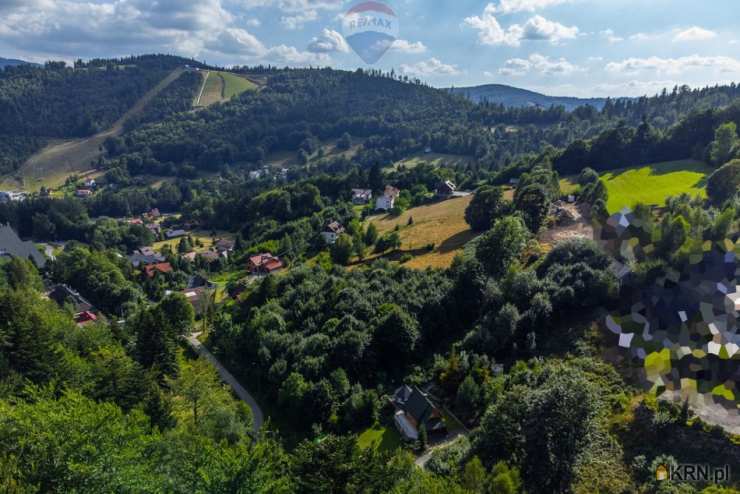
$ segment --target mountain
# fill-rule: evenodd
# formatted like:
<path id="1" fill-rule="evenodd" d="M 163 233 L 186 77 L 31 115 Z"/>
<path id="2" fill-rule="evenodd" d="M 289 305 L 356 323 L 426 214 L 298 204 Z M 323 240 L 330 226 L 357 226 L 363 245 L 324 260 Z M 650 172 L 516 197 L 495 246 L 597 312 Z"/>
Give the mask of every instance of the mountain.
<path id="1" fill-rule="evenodd" d="M 600 110 L 604 106 L 606 99 L 602 98 L 593 98 L 587 99 L 572 97 L 557 97 L 544 95 L 540 93 L 505 85 L 495 84 L 449 89 L 454 94 L 460 94 L 475 102 L 487 101 L 493 103 L 502 104 L 509 107 L 540 107 L 561 106 L 570 111 L 579 106 L 591 105 Z"/>
<path id="2" fill-rule="evenodd" d="M 3 69 L 8 66 L 13 66 L 30 64 L 30 62 L 28 62 L 16 59 L 8 59 L 0 57 L 0 69 Z M 37 64 L 33 64 L 31 65 L 35 65 Z"/>

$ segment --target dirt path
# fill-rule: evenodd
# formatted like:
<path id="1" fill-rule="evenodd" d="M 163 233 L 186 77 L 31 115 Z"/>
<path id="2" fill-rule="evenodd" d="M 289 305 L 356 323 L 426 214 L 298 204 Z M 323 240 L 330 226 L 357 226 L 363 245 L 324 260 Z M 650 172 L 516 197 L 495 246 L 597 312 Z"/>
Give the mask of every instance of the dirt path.
<path id="1" fill-rule="evenodd" d="M 230 386 L 236 395 L 250 407 L 253 417 L 253 428 L 256 435 L 259 432 L 264 422 L 264 415 L 258 403 L 254 398 L 238 381 L 197 338 L 199 332 L 186 337 L 186 342 L 200 355 L 209 361 L 217 370 L 222 380 Z"/>
<path id="2" fill-rule="evenodd" d="M 201 99 L 206 86 L 207 81 L 210 75 L 210 71 L 206 71 L 204 76 L 202 77 L 203 79 L 202 85 L 198 95 L 193 105 L 193 107 L 198 107 L 200 104 Z"/>
<path id="3" fill-rule="evenodd" d="M 51 185 L 54 181 L 63 182 L 67 176 L 73 173 L 90 169 L 91 162 L 95 162 L 102 154 L 101 147 L 107 138 L 122 135 L 125 122 L 142 112 L 148 103 L 182 74 L 186 69 L 178 68 L 172 72 L 141 98 L 120 118 L 108 129 L 90 137 L 81 139 L 67 140 L 51 144 L 29 158 L 13 176 L 23 176 L 27 183 L 18 185 L 24 188 L 38 188 L 37 185 Z M 36 185 L 35 181 L 44 181 Z"/>

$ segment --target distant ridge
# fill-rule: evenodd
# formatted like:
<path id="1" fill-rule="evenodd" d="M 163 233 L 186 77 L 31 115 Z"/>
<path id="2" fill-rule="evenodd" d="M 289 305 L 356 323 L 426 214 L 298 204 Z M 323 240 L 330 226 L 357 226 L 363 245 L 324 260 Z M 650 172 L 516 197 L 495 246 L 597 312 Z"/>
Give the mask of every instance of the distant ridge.
<path id="1" fill-rule="evenodd" d="M 456 88 L 449 89 L 454 94 L 460 94 L 477 103 L 485 101 L 510 107 L 540 107 L 563 106 L 568 111 L 584 105 L 590 105 L 600 110 L 606 102 L 606 98 L 591 98 L 559 97 L 549 96 L 536 92 L 510 86 L 498 84 L 490 84 L 480 86 Z"/>
<path id="2" fill-rule="evenodd" d="M 0 69 L 3 69 L 8 66 L 29 65 L 37 65 L 22 60 L 14 59 L 8 59 L 0 57 Z"/>

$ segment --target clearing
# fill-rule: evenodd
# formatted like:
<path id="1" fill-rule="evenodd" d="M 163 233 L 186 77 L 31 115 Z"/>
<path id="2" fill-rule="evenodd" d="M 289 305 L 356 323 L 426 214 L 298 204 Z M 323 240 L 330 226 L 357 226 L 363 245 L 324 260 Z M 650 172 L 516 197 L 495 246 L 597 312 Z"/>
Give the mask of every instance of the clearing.
<path id="1" fill-rule="evenodd" d="M 401 242 L 401 254 L 410 253 L 416 256 L 403 265 L 412 269 L 438 268 L 448 268 L 457 254 L 462 251 L 464 245 L 477 236 L 471 229 L 464 219 L 465 210 L 472 199 L 472 195 L 464 197 L 451 199 L 410 209 L 397 217 L 386 214 L 373 216 L 368 220 L 377 226 L 380 235 L 394 230 L 398 225 Z M 428 244 L 434 244 L 434 249 L 430 252 L 425 249 Z M 409 225 L 409 218 L 413 218 L 413 224 Z"/>
<path id="2" fill-rule="evenodd" d="M 242 76 L 228 72 L 216 71 L 204 71 L 204 80 L 202 88 L 194 103 L 195 107 L 206 107 L 216 103 L 227 101 L 236 96 L 246 91 L 256 90 L 258 88 L 257 84 Z"/>
<path id="3" fill-rule="evenodd" d="M 633 207 L 638 203 L 659 206 L 665 205 L 667 197 L 688 193 L 693 196 L 706 197 L 706 182 L 713 169 L 701 162 L 692 160 L 666 162 L 634 168 L 629 168 L 608 172 L 602 175 L 602 180 L 606 186 L 609 194 L 607 208 L 610 213 L 615 213 L 625 207 Z"/>
<path id="4" fill-rule="evenodd" d="M 367 449 L 372 448 L 379 452 L 393 452 L 402 445 L 401 438 L 399 434 L 393 427 L 377 424 L 362 432 L 357 439 L 358 446 L 362 449 Z"/>
<path id="5" fill-rule="evenodd" d="M 392 169 L 395 170 L 402 166 L 409 169 L 416 167 L 423 163 L 427 163 L 437 167 L 446 167 L 453 168 L 459 165 L 467 165 L 473 161 L 473 157 L 460 155 L 437 153 L 430 153 L 421 152 L 412 154 L 408 157 L 394 163 Z"/>
<path id="6" fill-rule="evenodd" d="M 43 186 L 55 188 L 64 183 L 68 176 L 90 169 L 92 163 L 96 161 L 102 153 L 102 146 L 105 140 L 122 134 L 125 122 L 142 111 L 148 103 L 182 74 L 185 69 L 179 68 L 172 72 L 134 104 L 112 127 L 102 132 L 87 138 L 57 141 L 50 144 L 32 156 L 11 176 L 5 178 L 2 182 L 2 187 L 13 188 L 19 187 L 26 191 L 37 191 Z"/>

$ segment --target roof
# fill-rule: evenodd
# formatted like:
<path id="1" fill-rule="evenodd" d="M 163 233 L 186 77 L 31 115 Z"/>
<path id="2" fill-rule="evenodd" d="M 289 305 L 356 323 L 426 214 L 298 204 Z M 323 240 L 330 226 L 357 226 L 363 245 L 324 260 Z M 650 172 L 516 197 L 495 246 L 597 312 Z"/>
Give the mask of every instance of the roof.
<path id="1" fill-rule="evenodd" d="M 227 250 L 225 251 L 230 251 L 234 249 L 235 243 L 234 241 L 226 239 L 220 239 L 214 245 L 217 250 L 222 251 Z"/>
<path id="2" fill-rule="evenodd" d="M 75 290 L 68 286 L 63 284 L 58 284 L 53 287 L 47 295 L 48 297 L 59 305 L 63 306 L 68 303 L 74 306 L 74 312 L 80 313 L 81 312 L 91 311 L 94 306 Z"/>
<path id="3" fill-rule="evenodd" d="M 40 269 L 45 267 L 46 263 L 46 258 L 38 250 L 35 245 L 31 242 L 21 240 L 13 229 L 8 225 L 0 224 L 0 256 L 4 255 L 24 259 L 29 259 Z"/>
<path id="4" fill-rule="evenodd" d="M 173 238 L 185 236 L 188 235 L 186 231 L 182 229 L 177 229 L 173 230 L 170 230 L 165 233 L 166 237 L 169 238 Z"/>
<path id="5" fill-rule="evenodd" d="M 268 263 L 275 260 L 279 261 L 279 259 L 270 253 L 263 253 L 249 257 L 249 263 L 253 266 L 258 267 L 262 267 Z"/>
<path id="6" fill-rule="evenodd" d="M 172 273 L 173 269 L 170 263 L 163 263 L 151 264 L 144 267 L 144 271 L 147 277 L 152 278 L 157 272 L 162 273 Z"/>
<path id="7" fill-rule="evenodd" d="M 397 198 L 400 194 L 400 190 L 399 189 L 389 185 L 387 185 L 384 192 L 384 196 L 393 198 Z"/>
<path id="8" fill-rule="evenodd" d="M 353 197 L 360 198 L 370 198 L 372 195 L 372 190 L 368 189 L 352 189 L 352 191 Z"/>
<path id="9" fill-rule="evenodd" d="M 403 386 L 394 392 L 393 401 L 396 406 L 415 419 L 420 424 L 425 422 L 432 414 L 435 409 L 434 405 L 424 393 L 416 387 Z"/>
<path id="10" fill-rule="evenodd" d="M 145 255 L 138 251 L 136 251 L 128 257 L 129 261 L 136 267 L 143 265 L 148 265 L 155 264 L 163 262 L 165 258 L 161 254 L 149 255 Z"/>
<path id="11" fill-rule="evenodd" d="M 333 221 L 327 225 L 327 229 L 326 230 L 327 232 L 331 232 L 338 235 L 342 233 L 344 233 L 345 229 L 340 223 L 336 221 Z"/>
<path id="12" fill-rule="evenodd" d="M 90 322 L 94 322 L 97 321 L 97 316 L 93 313 L 89 311 L 83 311 L 75 315 L 74 319 L 77 324 L 82 324 Z"/>
<path id="13" fill-rule="evenodd" d="M 443 181 L 438 184 L 437 189 L 438 192 L 444 192 L 451 193 L 455 192 L 457 188 L 455 184 L 453 182 L 449 181 Z"/>

